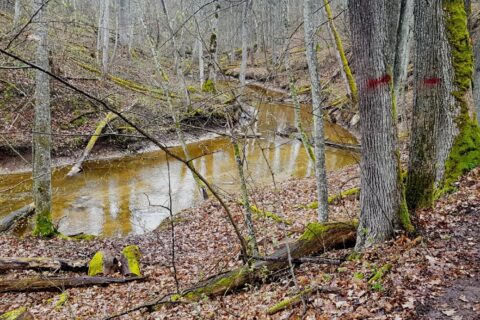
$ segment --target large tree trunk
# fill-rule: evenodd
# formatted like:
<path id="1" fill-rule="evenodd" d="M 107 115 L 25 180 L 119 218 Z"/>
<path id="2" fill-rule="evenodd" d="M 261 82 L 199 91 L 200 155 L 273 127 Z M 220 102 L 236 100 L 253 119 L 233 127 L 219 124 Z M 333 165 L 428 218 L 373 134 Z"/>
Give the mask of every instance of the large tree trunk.
<path id="1" fill-rule="evenodd" d="M 394 103 L 391 92 L 394 57 L 394 49 L 391 45 L 392 33 L 396 34 L 396 26 L 392 24 L 391 20 L 394 15 L 387 0 L 377 1 L 365 1 L 349 0 L 349 6 L 352 35 L 353 51 L 357 53 L 356 63 L 359 94 L 359 106 L 361 126 L 362 153 L 361 160 L 361 194 L 360 199 L 361 213 L 356 248 L 361 249 L 393 237 L 396 230 L 401 228 L 401 218 L 408 214 L 403 198 L 399 159 L 399 152 L 397 147 L 396 124 L 394 113 Z"/>
<path id="2" fill-rule="evenodd" d="M 437 171 L 443 171 L 445 155 L 439 155 L 438 144 L 440 137 L 443 137 L 441 143 L 445 143 L 449 149 L 453 142 L 453 123 L 447 121 L 449 110 L 456 104 L 451 94 L 454 90 L 453 84 L 454 78 L 450 52 L 443 22 L 443 4 L 438 1 L 431 2 L 421 1 L 416 1 L 414 10 L 415 18 L 415 30 L 422 30 L 415 33 L 416 51 L 415 49 L 414 100 L 410 148 L 409 167 L 407 183 L 407 202 L 410 209 L 421 207 L 427 207 L 433 205 L 433 201 Z M 442 161 L 437 163 L 437 159 Z"/>
<path id="3" fill-rule="evenodd" d="M 319 221 L 324 222 L 328 221 L 328 196 L 326 172 L 325 161 L 325 142 L 323 122 L 323 109 L 321 105 L 322 101 L 320 87 L 320 78 L 318 72 L 318 66 L 315 48 L 315 42 L 314 38 L 315 32 L 312 15 L 313 5 L 313 0 L 304 0 L 304 26 L 306 53 L 310 76 L 312 101 L 314 132 L 315 168 L 318 206 L 317 211 Z"/>
<path id="4" fill-rule="evenodd" d="M 35 207 L 36 221 L 34 234 L 43 237 L 49 237 L 55 234 L 56 231 L 51 218 L 51 146 L 52 142 L 51 135 L 50 85 L 49 76 L 42 71 L 36 71 L 35 108 L 35 112 L 33 142 L 33 194 Z M 36 53 L 36 65 L 45 70 L 50 70 L 48 46 L 48 26 L 46 22 L 44 0 L 34 0 L 34 5 L 37 10 L 41 8 L 34 20 L 35 32 L 38 43 Z"/>
<path id="5" fill-rule="evenodd" d="M 460 175 L 480 164 L 480 132 L 477 122 L 473 119 L 465 96 L 470 89 L 473 66 L 472 50 L 468 32 L 467 17 L 463 0 L 444 0 L 443 3 L 433 3 L 428 6 L 421 1 L 415 4 L 416 28 L 424 28 L 422 33 L 417 33 L 417 43 L 424 41 L 426 45 L 420 44 L 423 51 L 417 50 L 416 65 L 416 94 L 413 119 L 417 119 L 412 127 L 412 132 L 408 184 L 408 200 L 412 208 L 432 205 L 433 198 L 453 189 L 454 183 Z"/>

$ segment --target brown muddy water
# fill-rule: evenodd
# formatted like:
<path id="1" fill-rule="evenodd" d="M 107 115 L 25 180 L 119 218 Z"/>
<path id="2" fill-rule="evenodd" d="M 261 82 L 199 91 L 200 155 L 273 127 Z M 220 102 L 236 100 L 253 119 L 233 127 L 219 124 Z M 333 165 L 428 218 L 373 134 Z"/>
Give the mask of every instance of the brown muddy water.
<path id="1" fill-rule="evenodd" d="M 83 172 L 74 178 L 65 178 L 69 168 L 61 168 L 55 169 L 52 182 L 53 192 L 53 216 L 61 232 L 67 235 L 81 233 L 109 236 L 144 233 L 156 228 L 170 213 L 157 205 L 167 206 L 169 201 L 167 164 L 164 152 L 157 151 L 111 160 L 92 161 L 85 164 Z M 271 167 L 277 183 L 291 178 L 302 178 L 314 175 L 314 168 L 300 142 L 274 136 L 275 130 L 294 125 L 294 115 L 293 106 L 288 104 L 273 104 L 265 103 L 258 107 L 259 115 L 255 130 L 262 134 L 262 139 L 248 139 L 244 141 L 244 148 L 247 161 L 247 175 L 253 186 L 272 185 Z M 193 162 L 199 171 L 220 190 L 231 193 L 239 191 L 237 171 L 231 146 L 227 138 L 218 138 L 189 144 L 192 157 L 199 157 Z M 31 178 L 29 173 L 0 175 L 0 218 L 13 211 L 31 202 Z M 183 164 L 169 160 L 172 192 L 172 206 L 174 212 L 191 207 L 202 201 L 191 174 Z M 327 148 L 326 157 L 327 170 L 335 170 L 356 163 L 359 155 L 349 151 Z M 356 143 L 355 139 L 348 131 L 334 124 L 325 123 L 325 130 L 328 141 L 344 143 Z M 309 127 L 310 111 L 304 110 L 302 117 Z M 181 148 L 174 148 L 178 153 Z"/>

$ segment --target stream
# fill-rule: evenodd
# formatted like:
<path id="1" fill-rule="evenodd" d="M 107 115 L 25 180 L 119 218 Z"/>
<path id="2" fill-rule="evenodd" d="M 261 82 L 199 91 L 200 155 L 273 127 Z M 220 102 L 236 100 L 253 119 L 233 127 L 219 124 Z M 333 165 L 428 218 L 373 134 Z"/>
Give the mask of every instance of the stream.
<path id="1" fill-rule="evenodd" d="M 53 205 L 53 218 L 58 223 L 60 232 L 68 235 L 82 233 L 109 236 L 118 236 L 130 234 L 140 234 L 153 230 L 169 215 L 168 211 L 158 205 L 168 206 L 169 196 L 168 170 L 165 154 L 159 150 L 111 160 L 90 161 L 84 164 L 84 172 L 73 178 L 66 178 L 69 167 L 58 168 L 54 170 L 52 181 Z M 263 135 L 261 139 L 246 139 L 244 147 L 247 163 L 247 177 L 257 186 L 272 185 L 271 167 L 277 183 L 292 178 L 302 178 L 314 175 L 314 168 L 300 142 L 275 136 L 275 130 L 294 126 L 294 110 L 292 104 L 262 103 L 257 105 L 258 115 L 256 131 Z M 221 137 L 190 143 L 189 148 L 196 167 L 207 179 L 222 191 L 229 192 L 237 192 L 239 188 L 236 168 L 232 148 L 227 138 Z M 31 202 L 31 174 L 27 173 L 0 175 L 0 218 L 17 209 Z M 191 174 L 183 164 L 170 160 L 170 167 L 173 213 L 196 205 L 202 201 L 194 180 Z M 359 156 L 354 152 L 327 147 L 326 156 L 327 170 L 335 170 L 356 163 Z M 356 143 L 356 138 L 340 126 L 325 122 L 325 134 L 329 141 L 343 143 Z M 307 105 L 302 111 L 302 119 L 307 130 L 311 129 L 311 113 Z M 181 148 L 173 148 L 177 152 L 181 152 Z"/>

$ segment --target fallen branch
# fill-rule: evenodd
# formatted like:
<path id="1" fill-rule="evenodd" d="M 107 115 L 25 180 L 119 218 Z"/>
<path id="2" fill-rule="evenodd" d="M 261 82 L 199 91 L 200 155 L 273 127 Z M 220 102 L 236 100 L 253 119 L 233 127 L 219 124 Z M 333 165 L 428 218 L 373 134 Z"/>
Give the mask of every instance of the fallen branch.
<path id="1" fill-rule="evenodd" d="M 146 308 L 150 310 L 159 305 L 173 303 L 195 301 L 201 299 L 206 296 L 214 296 L 223 295 L 234 291 L 242 287 L 248 283 L 252 283 L 264 278 L 274 272 L 288 267 L 288 254 L 287 247 L 285 246 L 276 251 L 271 255 L 265 258 L 261 261 L 256 261 L 250 265 L 244 265 L 225 273 L 214 276 L 202 282 L 195 287 L 185 290 L 179 294 L 169 294 L 113 316 L 107 317 L 106 319 L 113 319 L 132 312 Z M 316 223 L 312 223 L 307 226 L 306 230 L 298 240 L 289 244 L 289 247 L 292 260 L 298 259 L 338 248 L 344 248 L 354 245 L 356 234 L 356 222 L 334 222 L 324 224 Z"/>
<path id="2" fill-rule="evenodd" d="M 124 283 L 132 281 L 141 280 L 145 279 L 145 277 L 114 278 L 104 277 L 95 277 L 84 276 L 80 277 L 53 277 L 14 279 L 0 279 L 0 293 L 11 292 L 20 292 L 43 291 L 62 291 L 67 288 L 97 285 L 106 285 L 116 283 Z"/>
<path id="3" fill-rule="evenodd" d="M 267 309 L 267 314 L 272 315 L 277 313 L 289 307 L 296 305 L 302 301 L 302 297 L 305 298 L 317 292 L 322 293 L 337 293 L 341 291 L 337 288 L 333 287 L 315 287 L 315 286 L 306 289 L 295 295 L 282 301 Z"/>
<path id="4" fill-rule="evenodd" d="M 70 271 L 86 271 L 88 268 L 88 260 L 71 260 L 52 258 L 43 257 L 29 258 L 7 257 L 0 257 L 0 271 L 13 270 L 26 270 L 31 269 L 35 270 Z"/>
<path id="5" fill-rule="evenodd" d="M 29 217 L 29 216 L 33 215 L 35 211 L 35 207 L 33 203 L 32 203 L 28 205 L 11 213 L 4 218 L 0 221 L 0 232 L 4 232 L 12 229 L 17 222 Z"/>

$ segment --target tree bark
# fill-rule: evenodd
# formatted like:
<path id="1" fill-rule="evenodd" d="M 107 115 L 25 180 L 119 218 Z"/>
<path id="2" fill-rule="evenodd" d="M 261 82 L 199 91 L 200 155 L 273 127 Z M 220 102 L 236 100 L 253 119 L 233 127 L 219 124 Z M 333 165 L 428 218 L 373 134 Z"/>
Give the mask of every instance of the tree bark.
<path id="1" fill-rule="evenodd" d="M 103 10 L 102 23 L 101 28 L 102 26 L 102 72 L 104 76 L 106 76 L 108 72 L 109 54 L 109 44 L 110 40 L 109 33 L 109 17 L 110 7 L 109 9 L 110 0 L 102 0 L 103 6 Z"/>
<path id="2" fill-rule="evenodd" d="M 412 129 L 410 143 L 407 185 L 407 202 L 410 209 L 415 209 L 421 207 L 428 207 L 433 205 L 435 186 L 437 179 L 437 171 L 443 171 L 445 156 L 439 154 L 439 142 L 444 143 L 450 148 L 453 142 L 453 123 L 448 120 L 448 110 L 454 107 L 455 101 L 451 94 L 454 90 L 453 84 L 454 76 L 452 66 L 447 62 L 452 60 L 443 20 L 443 4 L 438 1 L 431 2 L 423 1 L 415 1 L 415 30 L 422 30 L 415 33 L 416 51 L 415 49 L 414 100 L 412 119 Z"/>
<path id="3" fill-rule="evenodd" d="M 394 49 L 390 45 L 391 33 L 396 34 L 396 27 L 392 26 L 390 19 L 392 14 L 388 12 L 388 0 L 370 1 L 363 1 L 349 0 L 349 7 L 352 36 L 353 52 L 357 53 L 356 70 L 359 93 L 359 105 L 361 129 L 362 152 L 361 161 L 361 189 L 360 204 L 361 210 L 356 249 L 360 250 L 393 237 L 396 230 L 401 229 L 401 221 L 406 225 L 408 215 L 403 196 L 396 131 L 396 122 L 394 114 L 394 103 L 391 92 L 392 78 L 394 59 Z"/>
<path id="4" fill-rule="evenodd" d="M 406 133 L 408 129 L 406 111 L 407 104 L 405 94 L 405 89 L 410 58 L 412 34 L 412 30 L 414 18 L 413 10 L 414 6 L 414 0 L 401 0 L 401 7 L 397 37 L 397 43 L 395 56 L 394 79 L 394 95 L 396 102 L 397 116 L 399 123 L 399 131 L 402 133 Z"/>
<path id="5" fill-rule="evenodd" d="M 323 122 L 322 94 L 320 88 L 320 78 L 318 72 L 318 66 L 315 48 L 315 42 L 314 38 L 315 32 L 312 14 L 313 0 L 304 0 L 304 23 L 305 41 L 307 61 L 309 69 L 311 88 L 313 116 L 314 130 L 315 171 L 316 179 L 318 208 L 317 208 L 318 222 L 328 222 L 328 194 L 326 173 L 325 160 L 325 142 Z"/>
<path id="6" fill-rule="evenodd" d="M 119 0 L 119 13 L 118 30 L 119 36 L 118 40 L 120 45 L 123 47 L 127 47 L 130 42 L 130 24 L 131 20 L 130 13 L 131 13 L 130 6 L 130 0 Z"/>
<path id="7" fill-rule="evenodd" d="M 239 75 L 241 87 L 242 87 L 242 93 L 246 83 L 246 74 L 248 55 L 248 16 L 252 10 L 253 0 L 246 0 L 243 5 L 242 18 L 242 57 L 240 69 L 240 75 Z"/>
<path id="8" fill-rule="evenodd" d="M 443 0 L 443 2 L 425 8 L 430 14 L 420 11 L 423 3 L 416 3 L 416 20 L 419 25 L 426 20 L 430 20 L 434 27 L 428 24 L 424 34 L 420 34 L 416 37 L 426 36 L 431 45 L 424 48 L 426 52 L 417 52 L 417 84 L 414 118 L 420 118 L 412 128 L 412 146 L 410 158 L 408 183 L 409 201 L 412 207 L 430 205 L 433 198 L 454 190 L 454 183 L 461 175 L 480 164 L 480 130 L 476 121 L 472 118 L 466 96 L 470 89 L 473 66 L 473 55 L 468 30 L 468 24 L 464 0 Z M 416 166 L 417 162 L 429 167 L 427 173 L 423 172 Z M 437 69 L 426 69 L 431 66 Z"/>
<path id="9" fill-rule="evenodd" d="M 50 237 L 56 233 L 51 216 L 51 146 L 52 142 L 51 135 L 50 83 L 48 75 L 40 71 L 36 71 L 35 107 L 33 145 L 33 194 L 35 207 L 36 221 L 34 234 L 41 237 Z M 39 10 L 37 15 L 34 19 L 35 32 L 38 43 L 36 51 L 36 65 L 45 70 L 50 70 L 48 44 L 48 25 L 45 18 L 46 12 L 46 8 L 44 5 L 44 0 L 34 0 L 34 7 Z"/>

